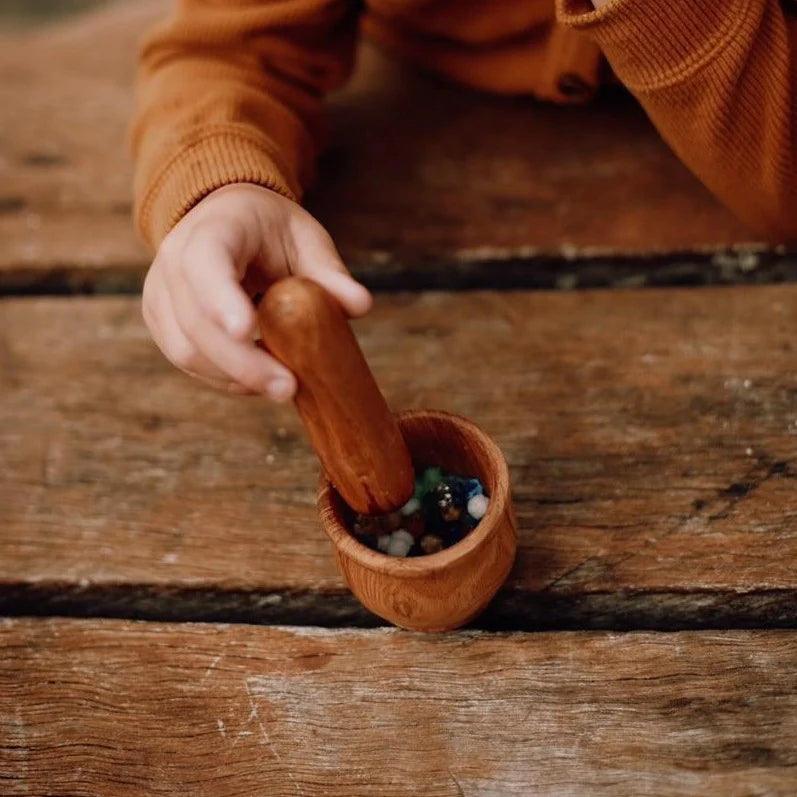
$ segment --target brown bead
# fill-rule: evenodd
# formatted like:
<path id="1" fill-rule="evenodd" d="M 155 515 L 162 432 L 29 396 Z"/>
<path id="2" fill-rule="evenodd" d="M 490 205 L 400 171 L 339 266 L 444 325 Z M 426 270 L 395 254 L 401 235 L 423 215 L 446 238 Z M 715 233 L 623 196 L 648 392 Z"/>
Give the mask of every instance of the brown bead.
<path id="1" fill-rule="evenodd" d="M 354 533 L 377 535 L 383 533 L 383 525 L 380 517 L 369 515 L 357 515 L 354 522 L 353 527 Z"/>
<path id="2" fill-rule="evenodd" d="M 460 519 L 462 512 L 461 508 L 455 505 L 450 505 L 441 510 L 441 515 L 444 521 L 449 522 L 454 522 Z"/>
<path id="3" fill-rule="evenodd" d="M 425 554 L 432 554 L 441 551 L 443 548 L 443 542 L 441 538 L 435 535 L 429 534 L 422 537 L 420 544 L 421 548 Z"/>

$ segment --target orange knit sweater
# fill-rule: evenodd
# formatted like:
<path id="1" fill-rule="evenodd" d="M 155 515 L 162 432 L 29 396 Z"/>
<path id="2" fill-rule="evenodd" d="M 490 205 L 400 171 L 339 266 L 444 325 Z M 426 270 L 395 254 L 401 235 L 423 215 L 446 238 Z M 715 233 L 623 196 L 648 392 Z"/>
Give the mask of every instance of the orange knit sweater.
<path id="1" fill-rule="evenodd" d="M 364 5 L 356 0 L 181 0 L 172 18 L 153 32 L 143 46 L 133 143 L 136 156 L 136 218 L 142 234 L 153 246 L 199 200 L 217 187 L 234 182 L 256 182 L 297 200 L 313 175 L 314 161 L 321 143 L 323 94 L 339 86 L 350 74 L 357 31 L 362 29 L 385 46 L 455 80 L 481 88 L 563 102 L 584 101 L 599 84 L 601 52 L 617 76 L 637 98 L 672 149 L 717 196 L 752 226 L 773 239 L 797 238 L 797 197 L 795 82 L 797 78 L 797 21 L 789 17 L 778 0 L 614 0 L 596 13 L 588 0 L 555 0 L 523 0 L 368 0 Z"/>

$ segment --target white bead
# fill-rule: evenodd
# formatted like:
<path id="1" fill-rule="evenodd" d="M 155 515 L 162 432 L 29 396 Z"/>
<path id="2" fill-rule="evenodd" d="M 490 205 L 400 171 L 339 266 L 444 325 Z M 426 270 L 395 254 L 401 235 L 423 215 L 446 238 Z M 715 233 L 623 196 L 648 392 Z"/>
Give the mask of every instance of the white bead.
<path id="1" fill-rule="evenodd" d="M 387 553 L 392 556 L 402 557 L 406 557 L 413 545 L 415 539 L 406 530 L 400 529 L 391 534 L 388 546 Z"/>
<path id="2" fill-rule="evenodd" d="M 411 497 L 407 502 L 400 510 L 402 515 L 407 516 L 411 515 L 418 511 L 421 505 L 419 500 L 415 497 Z"/>
<path id="3" fill-rule="evenodd" d="M 377 544 L 378 550 L 386 553 L 388 551 L 391 535 L 389 534 L 379 535 L 377 539 Z"/>
<path id="4" fill-rule="evenodd" d="M 467 513 L 476 520 L 480 520 L 486 513 L 489 505 L 489 499 L 484 495 L 477 494 L 470 498 L 467 505 Z"/>
<path id="5" fill-rule="evenodd" d="M 393 532 L 391 536 L 394 539 L 398 539 L 402 540 L 411 546 L 414 542 L 414 538 L 409 532 L 402 528 Z"/>

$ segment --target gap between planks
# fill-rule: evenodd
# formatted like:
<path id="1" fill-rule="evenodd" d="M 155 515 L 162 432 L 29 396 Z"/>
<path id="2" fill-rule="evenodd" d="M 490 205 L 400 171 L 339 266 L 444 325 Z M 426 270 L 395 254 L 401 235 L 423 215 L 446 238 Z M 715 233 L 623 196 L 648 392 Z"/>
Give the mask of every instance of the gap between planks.
<path id="1" fill-rule="evenodd" d="M 372 291 L 383 293 L 432 290 L 544 290 L 611 289 L 729 285 L 761 285 L 797 281 L 797 252 L 781 247 L 770 249 L 755 246 L 732 249 L 655 253 L 645 255 L 575 249 L 560 255 L 499 249 L 452 252 L 433 257 L 427 252 L 364 253 L 350 257 L 348 265 L 354 276 Z M 148 264 L 144 261 L 98 268 L 55 263 L 47 267 L 7 266 L 0 270 L 0 297 L 48 296 L 135 295 L 140 293 Z"/>
<path id="2" fill-rule="evenodd" d="M 57 583 L 28 585 L 0 585 L 0 617 L 50 617 L 167 622 L 223 623 L 274 626 L 286 625 L 330 628 L 374 628 L 391 626 L 365 609 L 347 590 L 312 591 L 248 590 L 231 591 L 132 584 L 85 586 Z M 469 625 L 468 629 L 492 632 L 583 631 L 655 631 L 670 632 L 706 630 L 797 629 L 797 601 L 792 590 L 761 590 L 741 593 L 716 591 L 622 594 L 615 592 L 569 595 L 531 594 L 523 590 L 505 589 L 500 591 L 487 610 Z"/>

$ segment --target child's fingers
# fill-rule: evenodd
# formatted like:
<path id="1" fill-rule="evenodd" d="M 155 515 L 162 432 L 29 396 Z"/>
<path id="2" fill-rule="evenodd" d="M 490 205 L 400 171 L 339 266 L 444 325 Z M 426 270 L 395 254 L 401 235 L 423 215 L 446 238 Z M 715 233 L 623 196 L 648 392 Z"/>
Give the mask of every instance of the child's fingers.
<path id="1" fill-rule="evenodd" d="M 329 291 L 340 303 L 350 317 L 358 317 L 364 315 L 370 310 L 373 301 L 370 292 L 353 278 L 342 261 L 331 238 L 320 225 L 315 225 L 309 233 L 305 232 L 297 243 L 299 250 L 296 264 L 293 270 L 295 274 L 308 277 Z"/>
<path id="2" fill-rule="evenodd" d="M 185 336 L 207 360 L 230 380 L 253 391 L 266 394 L 275 401 L 286 401 L 294 395 L 296 388 L 295 378 L 286 368 L 254 345 L 253 341 L 239 341 L 230 336 L 205 314 L 200 305 L 196 302 L 188 285 L 184 284 L 177 290 L 172 289 L 171 294 L 177 322 Z"/>
<path id="3" fill-rule="evenodd" d="M 226 374 L 211 363 L 185 335 L 177 322 L 170 296 L 159 270 L 153 269 L 148 276 L 144 299 L 144 315 L 155 343 L 169 361 L 179 369 L 220 389 L 229 390 L 229 379 Z"/>
<path id="4" fill-rule="evenodd" d="M 235 251 L 210 229 L 206 234 L 191 236 L 185 246 L 180 261 L 175 267 L 181 270 L 186 282 L 190 285 L 197 300 L 206 313 L 233 337 L 239 340 L 251 340 L 256 330 L 256 318 L 254 308 L 239 282 Z"/>

